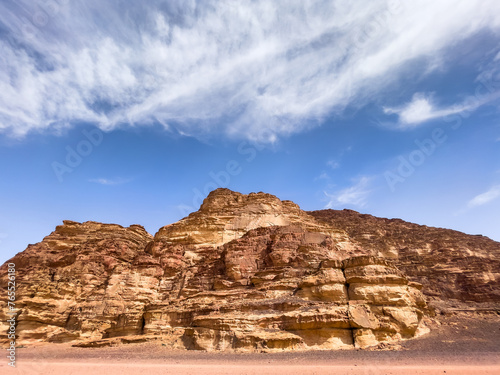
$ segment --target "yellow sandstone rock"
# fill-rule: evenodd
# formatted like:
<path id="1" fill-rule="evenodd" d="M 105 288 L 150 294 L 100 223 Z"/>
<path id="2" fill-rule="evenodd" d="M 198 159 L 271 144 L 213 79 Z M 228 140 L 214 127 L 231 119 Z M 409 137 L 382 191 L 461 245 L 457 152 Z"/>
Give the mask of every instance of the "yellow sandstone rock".
<path id="1" fill-rule="evenodd" d="M 242 194 L 219 188 L 207 197 L 198 211 L 176 223 L 162 227 L 154 237 L 137 224 L 129 227 L 93 222 L 81 223 L 66 221 L 40 243 L 31 246 L 0 267 L 0 288 L 7 285 L 7 263 L 16 263 L 18 286 L 16 301 L 18 344 L 41 342 L 70 342 L 79 346 L 99 346 L 158 339 L 170 347 L 209 351 L 228 350 L 244 351 L 325 350 L 365 347 L 411 338 L 424 332 L 423 318 L 428 312 L 425 294 L 428 283 L 425 279 L 415 277 L 410 280 L 405 274 L 422 275 L 430 268 L 429 275 L 437 275 L 437 282 L 442 284 L 441 265 L 429 265 L 424 257 L 420 263 L 403 256 L 409 252 L 390 240 L 386 248 L 393 254 L 398 249 L 400 258 L 386 259 L 380 242 L 384 232 L 379 227 L 380 237 L 376 237 L 371 227 L 360 229 L 361 233 L 369 232 L 373 247 L 359 240 L 353 228 L 344 224 L 333 225 L 332 216 L 306 213 L 295 204 L 264 193 Z M 0 341 L 7 342 L 6 304 L 0 301 Z M 476 280 L 475 269 L 465 271 L 469 280 Z M 490 270 L 489 285 L 495 285 L 495 272 Z M 444 301 L 448 288 L 443 286 L 444 294 L 438 296 Z M 494 287 L 488 294 L 495 300 Z M 498 251 L 489 258 L 496 259 Z"/>

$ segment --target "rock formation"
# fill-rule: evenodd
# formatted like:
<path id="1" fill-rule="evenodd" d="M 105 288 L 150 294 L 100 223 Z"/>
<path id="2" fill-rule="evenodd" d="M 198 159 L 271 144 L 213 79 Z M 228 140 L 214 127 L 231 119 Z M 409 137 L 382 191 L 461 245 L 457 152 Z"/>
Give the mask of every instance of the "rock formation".
<path id="1" fill-rule="evenodd" d="M 426 331 L 424 317 L 430 313 L 425 297 L 444 302 L 451 297 L 461 300 L 499 302 L 500 244 L 483 237 L 468 236 L 454 231 L 423 227 L 396 220 L 379 219 L 349 211 L 326 211 L 304 212 L 295 204 L 264 193 L 242 194 L 218 188 L 206 198 L 199 210 L 178 222 L 161 228 L 154 237 L 137 224 L 126 228 L 112 224 L 66 221 L 40 243 L 32 245 L 0 267 L 0 287 L 7 288 L 7 263 L 15 263 L 17 272 L 17 325 L 18 343 L 49 342 L 69 342 L 81 346 L 96 346 L 158 339 L 170 347 L 207 350 L 286 350 L 360 348 L 412 338 Z M 6 306 L 4 300 L 0 304 L 0 340 L 6 341 Z M 480 259 L 486 264 L 479 268 Z"/>
<path id="2" fill-rule="evenodd" d="M 363 214 L 350 210 L 321 210 L 307 212 L 325 224 L 346 232 L 351 240 L 357 243 L 368 254 L 392 260 L 410 279 L 423 284 L 425 293 L 428 298 L 441 304 L 452 303 L 473 309 L 481 304 L 500 308 L 500 243 L 480 235 L 468 235 L 457 231 L 414 224 L 398 219 L 385 219 Z"/>

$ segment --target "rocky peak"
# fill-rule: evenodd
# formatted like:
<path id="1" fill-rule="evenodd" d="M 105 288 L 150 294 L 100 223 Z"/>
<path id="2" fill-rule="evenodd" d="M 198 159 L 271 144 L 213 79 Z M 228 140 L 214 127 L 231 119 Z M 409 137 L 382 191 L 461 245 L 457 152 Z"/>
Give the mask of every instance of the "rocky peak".
<path id="1" fill-rule="evenodd" d="M 240 193 L 232 191 L 226 188 L 219 188 L 210 192 L 208 196 L 204 200 L 200 207 L 200 211 L 209 212 L 218 210 L 224 208 L 230 207 L 242 202 L 244 198 L 244 195 Z"/>
<path id="2" fill-rule="evenodd" d="M 90 238 L 97 240 L 101 240 L 114 239 L 118 233 L 123 233 L 123 237 L 134 243 L 142 243 L 145 238 L 153 237 L 145 230 L 143 226 L 135 224 L 127 228 L 116 224 L 105 224 L 93 221 L 89 221 L 82 223 L 69 220 L 63 220 L 63 224 L 56 227 L 55 231 L 44 239 L 51 247 L 56 249 L 71 248 L 86 241 Z"/>
<path id="3" fill-rule="evenodd" d="M 311 216 L 301 210 L 299 206 L 290 201 L 283 201 L 273 195 L 260 192 L 245 195 L 225 188 L 220 188 L 211 192 L 203 202 L 199 211 L 193 213 L 176 223 L 168 225 L 160 229 L 155 236 L 155 241 L 165 241 L 176 243 L 191 244 L 197 246 L 208 246 L 217 247 L 242 236 L 250 230 L 261 227 L 280 226 L 299 224 L 313 231 L 318 231 L 337 238 L 347 249 L 355 247 L 346 235 L 344 231 L 325 226 Z"/>
<path id="4" fill-rule="evenodd" d="M 214 213 L 219 216 L 221 212 L 229 212 L 240 211 L 243 207 L 245 211 L 264 212 L 276 211 L 278 213 L 285 211 L 300 210 L 300 207 L 291 201 L 282 201 L 274 195 L 262 192 L 246 194 L 239 193 L 226 188 L 218 188 L 209 193 L 200 207 L 200 211 L 207 213 Z"/>

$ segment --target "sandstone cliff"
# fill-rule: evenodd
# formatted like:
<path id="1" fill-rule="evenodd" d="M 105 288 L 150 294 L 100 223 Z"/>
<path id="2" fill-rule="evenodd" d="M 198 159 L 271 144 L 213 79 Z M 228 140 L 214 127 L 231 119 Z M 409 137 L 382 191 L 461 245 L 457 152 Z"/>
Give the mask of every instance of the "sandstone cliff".
<path id="1" fill-rule="evenodd" d="M 499 264 L 500 244 L 487 239 L 402 222 L 363 216 L 350 211 L 320 211 L 306 213 L 293 203 L 260 192 L 246 195 L 219 188 L 206 198 L 199 210 L 178 222 L 161 228 L 154 237 L 137 224 L 129 227 L 91 222 L 81 223 L 66 221 L 40 243 L 31 245 L 0 268 L 0 287 L 7 286 L 7 263 L 14 262 L 18 271 L 17 312 L 18 343 L 28 344 L 39 341 L 68 342 L 83 346 L 95 346 L 147 340 L 160 340 L 171 347 L 210 350 L 260 350 L 327 349 L 364 347 L 411 338 L 425 332 L 424 318 L 429 312 L 424 295 L 443 301 L 451 297 L 465 300 L 498 302 Z M 6 309 L 3 300 L 0 304 L 0 339 L 6 339 Z M 487 264 L 479 268 L 480 258 Z"/>
<path id="2" fill-rule="evenodd" d="M 479 235 L 469 235 L 453 230 L 429 227 L 406 222 L 399 219 L 385 219 L 363 214 L 350 210 L 321 210 L 308 213 L 327 225 L 346 231 L 349 237 L 365 250 L 367 254 L 390 259 L 411 279 L 423 284 L 425 294 L 433 300 L 441 302 L 456 302 L 464 308 L 474 309 L 480 302 L 500 309 L 500 243 Z"/>

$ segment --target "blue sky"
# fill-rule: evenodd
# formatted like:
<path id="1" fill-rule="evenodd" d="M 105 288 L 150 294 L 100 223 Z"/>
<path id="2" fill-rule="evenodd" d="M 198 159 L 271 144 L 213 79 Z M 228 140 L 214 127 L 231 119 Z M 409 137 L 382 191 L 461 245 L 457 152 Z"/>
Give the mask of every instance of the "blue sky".
<path id="1" fill-rule="evenodd" d="M 0 257 L 2 262 L 48 234 L 64 219 L 143 225 L 151 233 L 197 209 L 206 193 L 219 186 L 242 192 L 263 191 L 297 202 L 303 209 L 348 208 L 383 217 L 395 217 L 425 225 L 445 227 L 500 240 L 500 3 L 496 1 L 375 1 L 367 2 L 181 1 L 12 1 L 0 0 Z"/>

